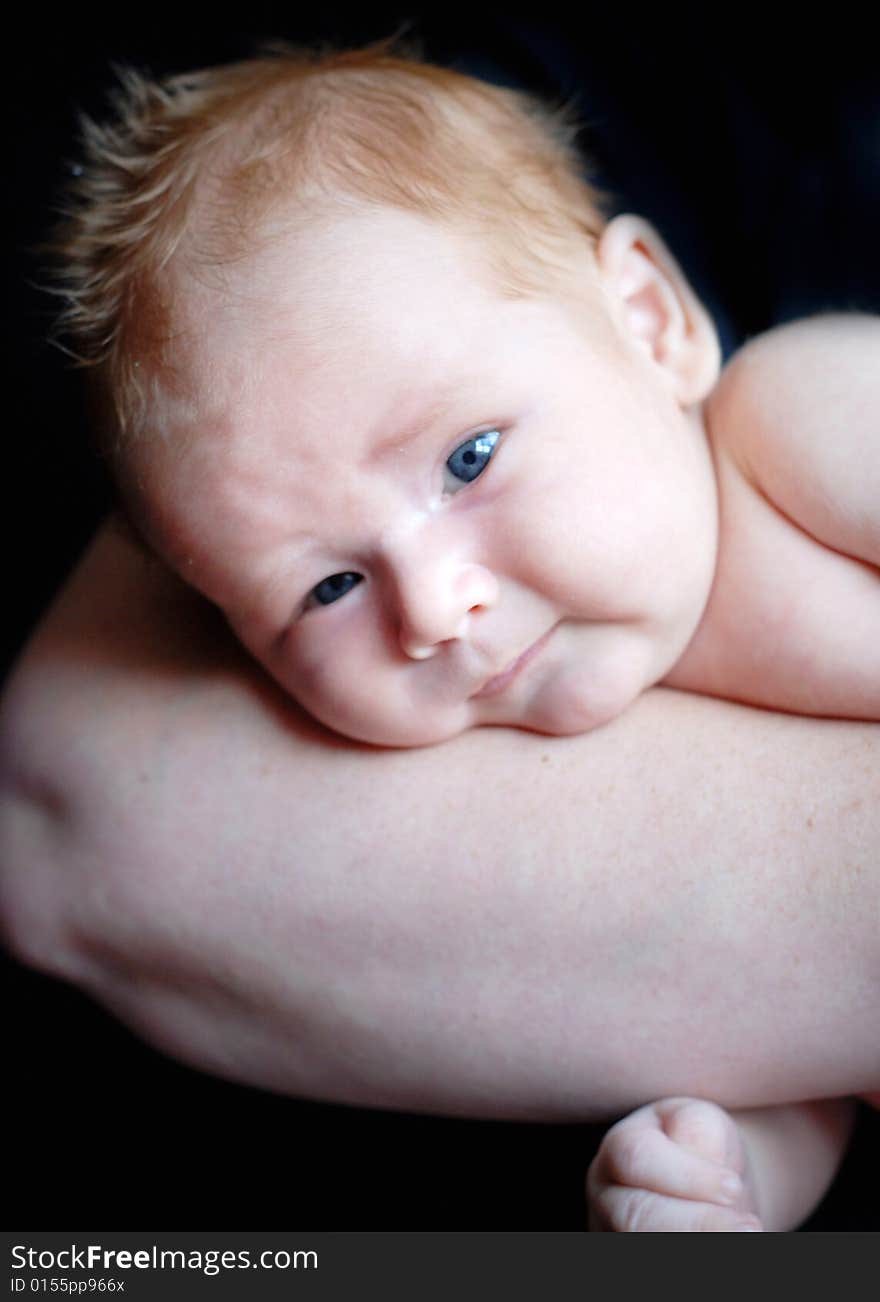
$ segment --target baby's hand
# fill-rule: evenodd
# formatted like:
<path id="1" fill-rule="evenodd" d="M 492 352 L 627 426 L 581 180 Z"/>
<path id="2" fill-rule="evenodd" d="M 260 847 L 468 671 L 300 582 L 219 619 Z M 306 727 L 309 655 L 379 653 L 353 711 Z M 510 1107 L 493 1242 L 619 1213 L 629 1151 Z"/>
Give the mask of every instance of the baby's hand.
<path id="1" fill-rule="evenodd" d="M 671 1098 L 642 1107 L 610 1128 L 589 1169 L 587 1180 L 590 1231 L 638 1232 L 726 1232 L 762 1229 L 748 1176 L 746 1155 L 739 1129 L 733 1117 L 713 1103 L 689 1098 Z"/>

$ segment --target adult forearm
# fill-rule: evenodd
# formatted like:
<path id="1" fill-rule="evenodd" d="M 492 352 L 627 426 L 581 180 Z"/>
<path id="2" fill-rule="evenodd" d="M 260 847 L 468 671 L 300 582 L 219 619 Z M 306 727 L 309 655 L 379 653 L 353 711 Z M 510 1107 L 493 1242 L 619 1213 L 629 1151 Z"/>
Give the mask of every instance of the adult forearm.
<path id="1" fill-rule="evenodd" d="M 242 659 L 211 614 L 119 538 L 101 538 L 37 635 L 7 693 L 4 725 L 6 790 L 0 848 L 5 916 L 12 941 L 30 960 L 79 982 L 154 1042 L 209 1070 L 294 1092 L 366 1103 L 493 1115 L 584 1117 L 622 1111 L 651 1097 L 688 1092 L 741 1106 L 873 1088 L 880 1078 L 877 1028 L 880 729 L 786 718 L 669 692 L 655 692 L 610 727 L 565 741 L 487 728 L 423 751 L 374 751 L 337 740 L 307 722 Z"/>

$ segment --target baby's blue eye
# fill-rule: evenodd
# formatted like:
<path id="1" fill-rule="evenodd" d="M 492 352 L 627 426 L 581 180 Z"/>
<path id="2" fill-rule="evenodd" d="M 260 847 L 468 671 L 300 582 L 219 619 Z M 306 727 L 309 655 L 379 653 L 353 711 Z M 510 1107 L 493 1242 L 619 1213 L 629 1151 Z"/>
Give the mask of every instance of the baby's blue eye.
<path id="1" fill-rule="evenodd" d="M 332 575 L 323 580 L 312 589 L 311 595 L 318 604 L 326 606 L 333 603 L 346 594 L 362 580 L 362 575 L 350 571 Z"/>
<path id="2" fill-rule="evenodd" d="M 493 430 L 475 436 L 462 443 L 450 456 L 446 462 L 446 467 L 453 480 L 447 483 L 447 491 L 455 492 L 464 484 L 470 483 L 482 474 L 489 462 L 500 436 L 498 431 Z"/>

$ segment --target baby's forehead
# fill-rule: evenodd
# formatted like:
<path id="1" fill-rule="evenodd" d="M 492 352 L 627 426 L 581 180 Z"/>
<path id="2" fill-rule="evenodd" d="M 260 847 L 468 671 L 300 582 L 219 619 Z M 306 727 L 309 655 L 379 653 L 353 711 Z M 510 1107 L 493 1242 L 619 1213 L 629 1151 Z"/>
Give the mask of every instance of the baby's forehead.
<path id="1" fill-rule="evenodd" d="M 489 384 L 503 373 L 506 382 L 524 383 L 533 351 L 555 346 L 552 331 L 560 329 L 556 291 L 540 296 L 505 296 L 486 272 L 479 242 L 412 214 L 381 210 L 338 214 L 330 221 L 276 231 L 244 260 L 217 266 L 195 260 L 178 269 L 172 288 L 174 318 L 166 364 L 161 370 L 159 415 L 171 443 L 183 445 L 214 439 L 218 462 L 245 455 L 275 430 L 284 430 L 287 450 L 307 452 L 311 438 L 347 440 L 350 430 L 390 430 L 427 422 L 436 406 L 459 394 L 494 403 Z M 511 376 L 512 358 L 524 373 Z"/>
<path id="2" fill-rule="evenodd" d="M 436 323 L 445 303 L 447 327 L 456 328 L 452 294 L 470 286 L 481 289 L 499 311 L 506 301 L 529 297 L 572 296 L 576 287 L 586 288 L 596 267 L 592 248 L 585 242 L 573 243 L 559 265 L 522 266 L 514 273 L 499 255 L 502 242 L 496 230 L 383 205 L 355 201 L 337 195 L 310 199 L 299 196 L 249 231 L 234 257 L 216 257 L 198 234 L 197 222 L 189 244 L 183 247 L 172 289 L 178 314 L 191 303 L 190 320 L 233 324 L 246 319 L 250 327 L 298 329 L 329 334 L 356 329 L 371 307 L 397 317 L 419 311 Z"/>
<path id="3" fill-rule="evenodd" d="M 268 366 L 306 367 L 309 380 L 325 377 L 327 385 L 353 385 L 397 357 L 422 369 L 414 377 L 418 383 L 426 368 L 443 369 L 467 329 L 489 329 L 511 306 L 486 273 L 477 245 L 424 219 L 386 211 L 338 216 L 330 222 L 274 232 L 235 263 L 213 264 L 193 258 L 181 263 L 168 279 L 167 296 L 170 306 L 168 374 L 177 373 L 179 385 L 200 391 L 201 401 L 223 402 L 231 389 L 241 393 L 266 382 Z"/>
<path id="4" fill-rule="evenodd" d="M 380 285 L 417 285 L 433 279 L 442 284 L 449 276 L 482 279 L 489 245 L 461 227 L 391 207 L 336 201 L 297 203 L 279 210 L 274 219 L 254 228 L 235 258 L 213 258 L 196 246 L 184 260 L 180 293 L 205 291 L 222 294 L 228 309 L 250 305 L 264 312 L 305 305 L 314 315 L 325 303 L 328 311 L 341 301 L 347 313 Z"/>

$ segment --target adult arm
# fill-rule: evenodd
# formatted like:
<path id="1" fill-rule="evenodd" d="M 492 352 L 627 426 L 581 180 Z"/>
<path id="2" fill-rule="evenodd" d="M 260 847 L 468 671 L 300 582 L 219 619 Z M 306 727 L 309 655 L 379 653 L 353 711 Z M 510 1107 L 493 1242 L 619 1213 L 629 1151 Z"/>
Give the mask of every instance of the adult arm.
<path id="1" fill-rule="evenodd" d="M 880 867 L 880 727 L 773 715 L 672 691 L 655 691 L 612 725 L 586 736 L 561 740 L 491 728 L 421 751 L 377 751 L 335 738 L 304 718 L 241 655 L 213 613 L 112 528 L 101 533 L 25 652 L 3 702 L 2 905 L 8 942 L 29 962 L 81 985 L 154 1044 L 210 1072 L 293 1093 L 366 1104 L 482 1115 L 582 1119 L 618 1114 L 651 1098 L 688 1093 L 738 1107 L 866 1091 L 880 1082 L 878 1015 Z"/>

